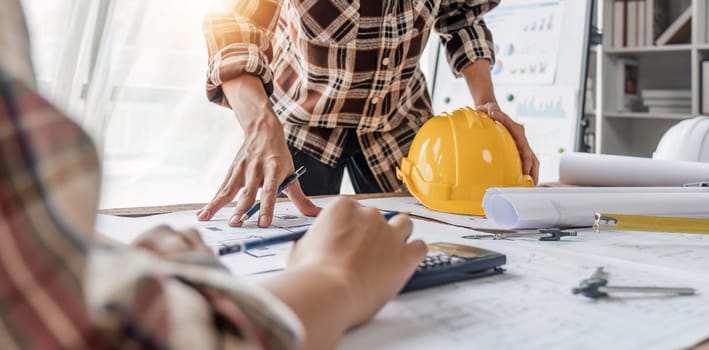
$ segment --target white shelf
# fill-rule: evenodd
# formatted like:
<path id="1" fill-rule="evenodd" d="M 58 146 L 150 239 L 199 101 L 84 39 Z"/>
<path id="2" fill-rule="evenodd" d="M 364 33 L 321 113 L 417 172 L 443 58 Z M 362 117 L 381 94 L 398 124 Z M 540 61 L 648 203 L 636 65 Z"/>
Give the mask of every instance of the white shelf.
<path id="1" fill-rule="evenodd" d="M 605 49 L 604 52 L 611 54 L 632 54 L 655 53 L 669 53 L 686 51 L 689 52 L 692 48 L 692 44 L 678 44 L 676 45 L 654 46 L 637 47 L 623 48 L 613 48 Z"/>
<path id="2" fill-rule="evenodd" d="M 653 114 L 645 112 L 615 112 L 611 113 L 604 113 L 604 118 L 611 118 L 634 119 L 647 119 L 670 120 L 681 120 L 688 119 L 693 117 L 693 115 L 687 114 Z"/>
<path id="3" fill-rule="evenodd" d="M 700 103 L 699 88 L 700 84 L 699 71 L 702 60 L 709 59 L 709 26 L 707 22 L 708 9 L 707 0 L 638 0 L 646 5 L 663 1 L 670 21 L 686 11 L 688 4 L 692 12 L 692 28 L 689 43 L 662 45 L 649 45 L 637 47 L 611 47 L 613 40 L 618 38 L 619 33 L 604 32 L 603 46 L 597 58 L 597 99 L 596 106 L 601 112 L 597 114 L 595 144 L 599 153 L 629 155 L 650 155 L 665 132 L 680 121 L 692 118 L 699 112 Z M 615 107 L 626 104 L 624 91 L 632 82 L 636 91 L 651 90 L 691 90 L 690 113 L 615 112 Z M 613 19 L 618 20 L 617 13 L 613 12 L 614 0 L 600 0 L 599 9 L 600 28 L 621 28 L 613 25 Z M 644 43 L 647 36 L 654 32 L 652 28 L 645 27 L 644 38 L 638 40 Z"/>

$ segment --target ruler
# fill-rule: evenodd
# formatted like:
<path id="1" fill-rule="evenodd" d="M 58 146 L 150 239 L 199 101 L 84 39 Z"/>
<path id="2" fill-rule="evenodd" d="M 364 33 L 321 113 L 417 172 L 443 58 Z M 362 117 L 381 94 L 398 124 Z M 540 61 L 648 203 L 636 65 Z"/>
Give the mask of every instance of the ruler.
<path id="1" fill-rule="evenodd" d="M 659 216 L 614 214 L 608 213 L 595 213 L 594 231 L 598 232 L 602 230 L 607 231 L 638 231 L 661 232 L 684 233 L 705 234 L 709 234 L 709 219 Z"/>

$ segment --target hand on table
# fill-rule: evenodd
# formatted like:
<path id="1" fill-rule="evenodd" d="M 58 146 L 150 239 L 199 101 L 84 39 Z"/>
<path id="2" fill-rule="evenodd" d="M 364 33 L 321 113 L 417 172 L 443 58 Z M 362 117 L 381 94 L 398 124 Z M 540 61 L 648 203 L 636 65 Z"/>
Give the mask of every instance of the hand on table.
<path id="1" fill-rule="evenodd" d="M 346 330 L 369 320 L 389 300 L 399 292 L 426 254 L 426 246 L 421 240 L 407 241 L 414 227 L 407 215 L 397 215 L 388 222 L 378 210 L 361 206 L 352 199 L 342 197 L 337 199 L 323 210 L 309 230 L 293 247 L 285 271 L 263 282 L 264 286 L 291 308 L 304 324 L 306 331 L 306 341 L 303 349 L 325 349 L 334 348 L 334 344 Z"/>
<path id="2" fill-rule="evenodd" d="M 390 299 L 397 294 L 426 255 L 426 245 L 422 240 L 407 241 L 413 230 L 413 224 L 407 215 L 397 215 L 387 222 L 383 215 L 375 208 L 364 207 L 352 199 L 341 197 L 325 208 L 304 237 L 295 244 L 289 258 L 288 265 L 292 267 L 307 266 L 328 270 L 344 279 L 350 290 L 349 295 L 354 298 L 351 305 L 358 305 L 352 325 L 365 322 Z"/>
<path id="3" fill-rule="evenodd" d="M 202 221 L 210 220 L 218 210 L 229 203 L 240 193 L 234 213 L 229 222 L 229 226 L 241 226 L 240 218 L 255 202 L 258 191 L 261 187 L 261 203 L 258 222 L 259 227 L 267 227 L 271 225 L 278 187 L 283 180 L 294 172 L 294 165 L 286 143 L 282 125 L 273 111 L 262 90 L 253 101 L 235 106 L 234 110 L 244 130 L 244 141 L 236 155 L 219 189 L 213 199 L 197 213 L 198 219 Z M 284 192 L 303 215 L 316 216 L 321 210 L 305 196 L 298 181 L 294 181 Z M 240 93 L 239 84 L 231 94 L 255 93 L 255 88 Z M 245 78 L 244 86 L 260 84 L 260 80 L 253 82 Z"/>

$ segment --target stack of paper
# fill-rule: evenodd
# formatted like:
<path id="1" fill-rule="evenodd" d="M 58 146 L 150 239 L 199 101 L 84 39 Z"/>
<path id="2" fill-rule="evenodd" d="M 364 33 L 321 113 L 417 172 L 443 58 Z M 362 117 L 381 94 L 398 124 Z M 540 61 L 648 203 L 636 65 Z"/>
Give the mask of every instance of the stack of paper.
<path id="1" fill-rule="evenodd" d="M 666 113 L 687 114 L 691 113 L 691 90 L 651 90 L 645 89 L 641 93 L 643 104 L 648 107 L 649 113 Z"/>

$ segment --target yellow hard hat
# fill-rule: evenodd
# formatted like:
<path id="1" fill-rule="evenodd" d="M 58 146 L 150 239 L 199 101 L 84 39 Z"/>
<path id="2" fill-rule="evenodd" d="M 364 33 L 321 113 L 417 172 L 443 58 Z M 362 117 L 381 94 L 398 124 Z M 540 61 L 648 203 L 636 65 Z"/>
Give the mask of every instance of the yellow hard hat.
<path id="1" fill-rule="evenodd" d="M 483 215 L 482 200 L 486 190 L 491 187 L 534 187 L 534 181 L 531 176 L 523 174 L 521 160 L 514 140 L 505 127 L 488 116 L 471 108 L 463 108 L 452 112 L 433 117 L 424 124 L 415 136 L 407 157 L 402 158 L 401 168 L 397 168 L 397 177 L 405 183 L 412 195 L 428 208 L 438 211 L 460 214 Z"/>

